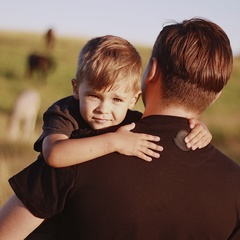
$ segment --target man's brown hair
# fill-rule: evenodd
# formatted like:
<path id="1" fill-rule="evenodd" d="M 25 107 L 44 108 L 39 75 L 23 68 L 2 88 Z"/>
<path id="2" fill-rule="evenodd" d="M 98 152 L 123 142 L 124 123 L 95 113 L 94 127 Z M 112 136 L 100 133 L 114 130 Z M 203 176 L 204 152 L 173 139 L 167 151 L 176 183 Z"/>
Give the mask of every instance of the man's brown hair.
<path id="1" fill-rule="evenodd" d="M 200 113 L 213 102 L 216 97 L 227 83 L 231 74 L 233 62 L 232 52 L 229 39 L 224 31 L 217 25 L 207 20 L 196 18 L 165 26 L 159 35 L 153 47 L 152 56 L 156 58 L 163 77 L 163 96 L 167 104 L 178 103 L 196 112 Z"/>

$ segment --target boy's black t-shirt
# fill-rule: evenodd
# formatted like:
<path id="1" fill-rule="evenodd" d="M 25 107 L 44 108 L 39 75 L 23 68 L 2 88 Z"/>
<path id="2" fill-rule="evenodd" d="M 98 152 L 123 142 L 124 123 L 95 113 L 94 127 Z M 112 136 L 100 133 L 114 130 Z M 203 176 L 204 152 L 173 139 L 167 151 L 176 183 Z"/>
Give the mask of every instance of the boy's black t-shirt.
<path id="1" fill-rule="evenodd" d="M 41 135 L 34 144 L 34 150 L 38 152 L 42 152 L 42 145 L 43 139 L 47 136 L 51 134 L 63 134 L 70 137 L 73 131 L 80 129 L 85 130 L 90 130 L 91 128 L 87 123 L 82 117 L 80 113 L 79 106 L 79 101 L 72 96 L 69 96 L 59 100 L 47 109 L 43 116 L 43 131 Z M 139 121 L 143 114 L 137 111 L 128 110 L 125 118 L 122 123 L 117 126 L 124 125 Z"/>
<path id="2" fill-rule="evenodd" d="M 82 117 L 80 113 L 79 106 L 79 101 L 72 96 L 68 96 L 57 101 L 49 107 L 43 116 L 43 131 L 41 135 L 34 144 L 34 150 L 38 152 L 42 152 L 42 147 L 43 139 L 47 136 L 51 134 L 64 134 L 69 137 L 74 138 L 87 137 L 95 135 L 100 131 L 102 133 L 112 131 L 116 131 L 120 126 L 128 124 L 139 121 L 142 116 L 142 112 L 136 111 L 128 110 L 125 118 L 122 123 L 116 126 L 110 127 L 105 130 L 98 130 L 92 131 L 90 126 L 87 123 Z M 58 230 L 58 217 L 46 220 L 31 234 L 25 240 L 33 240 L 37 239 L 54 240 L 56 234 Z M 41 153 L 38 158 L 42 158 Z"/>

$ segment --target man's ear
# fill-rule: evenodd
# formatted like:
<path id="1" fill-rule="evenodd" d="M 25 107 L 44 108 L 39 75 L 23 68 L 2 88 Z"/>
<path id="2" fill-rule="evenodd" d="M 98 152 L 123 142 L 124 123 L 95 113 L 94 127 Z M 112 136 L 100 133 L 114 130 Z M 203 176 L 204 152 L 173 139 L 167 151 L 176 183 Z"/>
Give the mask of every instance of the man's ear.
<path id="1" fill-rule="evenodd" d="M 212 103 L 211 102 L 211 106 L 214 102 L 215 104 L 215 102 L 220 96 L 222 92 L 221 90 L 216 96 Z"/>
<path id="2" fill-rule="evenodd" d="M 130 103 L 129 108 L 129 109 L 133 109 L 139 99 L 141 95 L 141 91 L 138 91 L 133 97 Z"/>
<path id="3" fill-rule="evenodd" d="M 158 75 L 158 65 L 157 60 L 154 56 L 151 60 L 151 63 L 150 64 L 148 73 L 147 77 L 148 81 L 154 81 L 152 80 L 156 79 L 155 77 L 157 73 Z"/>
<path id="4" fill-rule="evenodd" d="M 73 95 L 76 100 L 80 99 L 79 98 L 78 92 L 79 88 L 79 87 L 75 78 L 74 77 L 71 81 L 72 85 Z"/>
<path id="5" fill-rule="evenodd" d="M 153 58 L 150 58 L 148 63 L 143 74 L 143 78 L 142 83 L 144 85 L 149 84 L 155 80 L 156 79 L 156 75 L 158 71 L 158 65 L 157 60 L 154 56 Z"/>

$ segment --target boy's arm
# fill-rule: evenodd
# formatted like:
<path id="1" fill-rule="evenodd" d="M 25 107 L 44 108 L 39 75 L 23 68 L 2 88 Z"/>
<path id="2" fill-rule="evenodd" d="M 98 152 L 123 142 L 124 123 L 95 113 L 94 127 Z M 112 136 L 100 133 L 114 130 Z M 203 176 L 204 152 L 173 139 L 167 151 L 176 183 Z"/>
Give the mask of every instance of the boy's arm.
<path id="1" fill-rule="evenodd" d="M 44 219 L 38 218 L 33 215 L 25 206 L 15 194 L 6 202 L 6 203 L 0 210 L 0 239 L 9 240 L 20 240 L 24 239 L 37 227 L 42 223 Z"/>
<path id="2" fill-rule="evenodd" d="M 200 121 L 196 119 L 190 119 L 189 121 L 189 125 L 192 130 L 191 131 L 185 139 L 185 141 L 187 145 L 187 147 L 193 149 L 191 150 L 195 150 L 198 148 L 200 149 L 206 146 L 211 142 L 212 138 L 212 136 L 205 124 Z"/>
<path id="3" fill-rule="evenodd" d="M 158 158 L 160 154 L 154 151 L 161 151 L 164 149 L 162 147 L 152 142 L 158 142 L 160 138 L 152 135 L 137 133 L 130 132 L 135 126 L 135 124 L 130 124 L 120 128 L 118 131 L 103 134 L 91 137 L 74 139 L 69 139 L 66 135 L 60 134 L 52 134 L 46 137 L 43 142 L 43 155 L 46 162 L 50 165 L 54 167 L 64 167 L 85 162 L 92 159 L 114 152 L 118 152 L 122 154 L 136 156 L 142 159 L 147 161 L 151 161 L 152 157 Z"/>

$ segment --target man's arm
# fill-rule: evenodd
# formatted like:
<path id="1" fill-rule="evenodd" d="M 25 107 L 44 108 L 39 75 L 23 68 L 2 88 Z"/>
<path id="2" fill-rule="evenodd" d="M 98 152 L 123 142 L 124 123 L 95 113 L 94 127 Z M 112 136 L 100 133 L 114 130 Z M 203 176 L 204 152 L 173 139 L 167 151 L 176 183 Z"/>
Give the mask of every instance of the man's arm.
<path id="1" fill-rule="evenodd" d="M 44 219 L 38 218 L 33 215 L 24 205 L 16 195 L 14 194 L 6 203 L 0 210 L 0 238 L 6 240 L 21 240 L 25 238 L 38 226 L 42 223 Z"/>

